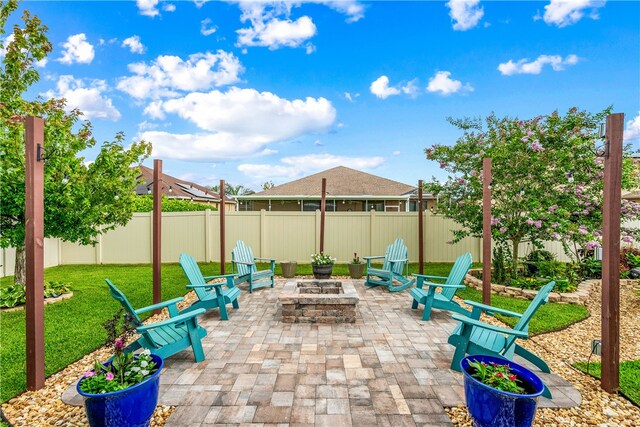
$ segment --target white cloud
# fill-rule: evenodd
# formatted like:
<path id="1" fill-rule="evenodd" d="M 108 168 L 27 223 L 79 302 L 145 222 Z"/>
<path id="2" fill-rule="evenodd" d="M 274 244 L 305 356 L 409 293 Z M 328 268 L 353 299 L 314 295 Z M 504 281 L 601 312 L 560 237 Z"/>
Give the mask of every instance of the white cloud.
<path id="1" fill-rule="evenodd" d="M 83 33 L 79 33 L 68 37 L 66 42 L 62 43 L 63 48 L 62 55 L 58 60 L 60 62 L 64 64 L 70 65 L 74 63 L 82 63 L 87 64 L 91 63 L 95 55 L 93 45 L 86 41 L 86 35 Z"/>
<path id="2" fill-rule="evenodd" d="M 637 116 L 633 119 L 628 121 L 625 128 L 624 133 L 624 141 L 627 142 L 631 140 L 640 138 L 640 111 Z"/>
<path id="3" fill-rule="evenodd" d="M 393 156 L 397 156 L 401 154 L 401 151 L 395 150 L 397 151 L 393 151 L 392 154 Z"/>
<path id="4" fill-rule="evenodd" d="M 384 163 L 384 158 L 379 156 L 367 157 L 355 157 L 341 156 L 330 154 L 308 154 L 298 156 L 286 157 L 281 159 L 282 165 L 262 164 L 239 164 L 238 170 L 254 178 L 294 178 L 338 166 L 345 166 L 357 169 L 368 169 L 375 168 Z"/>
<path id="5" fill-rule="evenodd" d="M 570 54 L 563 59 L 560 55 L 540 55 L 536 60 L 528 62 L 528 59 L 521 59 L 516 62 L 509 60 L 508 62 L 499 64 L 498 69 L 503 75 L 524 74 L 540 74 L 544 65 L 549 64 L 554 71 L 559 71 L 564 70 L 566 66 L 574 65 L 579 62 L 579 58 L 575 54 Z"/>
<path id="6" fill-rule="evenodd" d="M 163 3 L 162 8 L 163 11 L 168 12 L 173 12 L 176 10 L 176 6 L 174 4 L 168 3 Z"/>
<path id="7" fill-rule="evenodd" d="M 0 41 L 0 58 L 4 57 L 6 55 L 8 46 L 14 41 L 15 37 L 13 33 L 12 33 L 4 39 Z"/>
<path id="8" fill-rule="evenodd" d="M 452 72 L 446 71 L 438 71 L 431 79 L 430 77 L 426 90 L 432 93 L 438 93 L 445 96 L 459 92 L 471 92 L 475 89 L 468 83 L 463 85 L 461 81 L 452 79 L 450 77 Z"/>
<path id="9" fill-rule="evenodd" d="M 212 22 L 210 18 L 205 18 L 205 19 L 201 21 L 200 33 L 205 36 L 208 36 L 215 33 L 217 31 L 217 27 L 215 25 L 211 26 Z"/>
<path id="10" fill-rule="evenodd" d="M 315 25 L 309 16 L 303 16 L 294 21 L 290 19 L 280 19 L 275 17 L 283 12 L 273 12 L 265 10 L 265 5 L 260 3 L 251 3 L 251 5 L 242 5 L 243 13 L 241 18 L 242 22 L 248 21 L 251 23 L 251 27 L 237 30 L 238 38 L 237 46 L 263 46 L 273 50 L 283 47 L 297 47 L 301 45 L 316 34 L 317 30 Z"/>
<path id="11" fill-rule="evenodd" d="M 152 123 L 145 120 L 145 121 L 139 123 L 138 125 L 138 129 L 139 131 L 143 131 L 156 129 L 160 126 L 156 123 Z"/>
<path id="12" fill-rule="evenodd" d="M 459 31 L 465 31 L 475 27 L 483 16 L 484 12 L 483 8 L 479 7 L 479 0 L 451 0 L 444 5 L 450 9 L 449 15 L 454 22 L 453 29 Z"/>
<path id="13" fill-rule="evenodd" d="M 141 42 L 140 37 L 136 35 L 126 38 L 123 42 L 121 46 L 129 48 L 131 53 L 135 53 L 142 54 L 145 52 L 146 48 Z"/>
<path id="14" fill-rule="evenodd" d="M 356 22 L 364 17 L 365 8 L 363 4 L 357 1 L 353 0 L 335 0 L 323 1 L 319 1 L 319 2 L 347 16 L 346 22 L 351 23 Z"/>
<path id="15" fill-rule="evenodd" d="M 114 107 L 111 99 L 104 95 L 107 90 L 107 86 L 105 80 L 95 80 L 89 81 L 80 79 L 76 79 L 71 75 L 63 75 L 58 78 L 55 90 L 50 90 L 42 95 L 46 98 L 66 98 L 65 110 L 70 111 L 76 108 L 80 110 L 84 115 L 88 119 L 98 118 L 116 121 L 120 119 L 121 115 L 119 111 Z"/>
<path id="16" fill-rule="evenodd" d="M 403 85 L 401 83 L 394 86 L 390 86 L 388 76 L 383 75 L 370 84 L 370 92 L 379 98 L 384 99 L 390 96 L 398 95 L 402 93 L 413 98 L 417 97 L 419 92 L 417 85 L 419 79 L 414 79 Z M 348 100 L 353 101 L 348 93 L 344 94 Z"/>
<path id="17" fill-rule="evenodd" d="M 312 98 L 288 100 L 268 92 L 259 92 L 253 89 L 241 89 L 233 87 L 226 92 L 215 90 L 208 93 L 193 92 L 181 98 L 152 102 L 145 111 L 150 117 L 161 118 L 167 114 L 175 114 L 196 124 L 203 132 L 192 134 L 172 134 L 165 132 L 144 132 L 141 137 L 154 142 L 154 155 L 170 158 L 207 160 L 241 159 L 251 155 L 268 154 L 267 145 L 276 142 L 294 139 L 305 134 L 329 131 L 335 120 L 336 111 L 329 101 L 324 98 Z"/>
<path id="18" fill-rule="evenodd" d="M 179 96 L 179 91 L 186 91 L 203 90 L 235 83 L 239 81 L 239 76 L 244 70 L 237 57 L 220 49 L 214 54 L 208 52 L 190 55 L 186 61 L 177 56 L 162 55 L 158 57 L 149 64 L 144 62 L 128 64 L 128 68 L 135 75 L 119 79 L 117 88 L 137 99 Z"/>
<path id="19" fill-rule="evenodd" d="M 550 25 L 555 25 L 559 27 L 563 27 L 577 23 L 584 17 L 587 11 L 590 19 L 599 19 L 598 9 L 604 6 L 607 1 L 601 0 L 551 0 L 549 4 L 545 6 L 545 12 L 543 16 L 544 22 Z M 538 16 L 533 19 L 540 19 Z"/>
<path id="20" fill-rule="evenodd" d="M 355 93 L 345 92 L 344 95 L 345 99 L 349 100 L 348 101 L 353 103 L 360 95 L 360 93 Z"/>
<path id="21" fill-rule="evenodd" d="M 157 8 L 159 0 L 136 0 L 137 6 L 141 15 L 152 17 L 158 16 L 160 13 Z"/>
<path id="22" fill-rule="evenodd" d="M 383 75 L 370 84 L 370 89 L 371 93 L 380 98 L 385 99 L 390 96 L 397 95 L 400 93 L 400 90 L 394 87 L 389 87 L 389 78 L 385 75 Z"/>

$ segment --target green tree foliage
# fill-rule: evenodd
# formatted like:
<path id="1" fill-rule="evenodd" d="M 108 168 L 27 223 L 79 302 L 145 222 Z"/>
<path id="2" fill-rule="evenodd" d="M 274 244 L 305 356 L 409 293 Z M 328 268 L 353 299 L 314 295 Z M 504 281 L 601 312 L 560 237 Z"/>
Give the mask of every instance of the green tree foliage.
<path id="1" fill-rule="evenodd" d="M 568 255 L 579 261 L 583 249 L 597 246 L 602 221 L 603 159 L 595 153 L 598 125 L 603 122 L 610 109 L 594 114 L 572 108 L 563 116 L 556 112 L 528 120 L 491 115 L 484 120 L 448 120 L 464 132 L 453 146 L 435 145 L 425 150 L 428 159 L 436 161 L 450 174 L 446 182 L 434 180 L 426 185 L 426 189 L 436 195 L 439 201 L 437 210 L 463 226 L 462 230 L 454 231 L 454 243 L 469 235 L 482 236 L 482 158 L 492 157 L 492 237 L 500 245 L 509 245 L 511 249 L 511 275 L 515 278 L 518 261 L 518 244 L 527 240 L 539 246 L 543 240 L 557 240 L 562 242 Z M 622 210 L 623 220 L 637 218 L 640 214 L 640 204 L 624 200 Z M 624 238 L 630 241 L 639 237 L 638 230 L 623 229 Z M 627 177 L 625 182 L 632 185 L 634 181 Z"/>
<path id="2" fill-rule="evenodd" d="M 94 161 L 86 162 L 78 153 L 95 145 L 90 122 L 81 120 L 82 113 L 77 110 L 65 112 L 65 100 L 54 99 L 46 100 L 39 98 L 31 101 L 24 98 L 26 90 L 40 78 L 33 62 L 43 59 L 52 49 L 46 35 L 47 29 L 38 18 L 25 11 L 22 16 L 22 25 L 16 24 L 13 29 L 13 41 L 3 36 L 5 54 L 0 71 L 0 200 L 0 247 L 16 247 L 16 284 L 24 284 L 25 192 L 25 165 L 24 120 L 25 116 L 38 116 L 45 119 L 44 140 L 45 163 L 44 190 L 45 195 L 44 230 L 45 236 L 87 244 L 93 243 L 99 234 L 128 222 L 132 215 L 138 171 L 134 166 L 150 153 L 151 145 L 143 141 L 132 144 L 128 149 L 124 148 L 125 139 L 122 133 L 116 134 L 113 140 L 103 143 Z M 17 2 L 12 0 L 0 4 L 0 36 L 4 35 L 8 17 L 17 9 Z"/>
<path id="3" fill-rule="evenodd" d="M 215 211 L 218 209 L 211 205 L 202 203 L 192 202 L 188 200 L 176 199 L 170 199 L 163 195 L 162 198 L 162 211 L 167 212 L 203 211 L 209 209 Z M 151 212 L 153 209 L 153 196 L 143 196 L 137 196 L 134 200 L 134 212 Z"/>

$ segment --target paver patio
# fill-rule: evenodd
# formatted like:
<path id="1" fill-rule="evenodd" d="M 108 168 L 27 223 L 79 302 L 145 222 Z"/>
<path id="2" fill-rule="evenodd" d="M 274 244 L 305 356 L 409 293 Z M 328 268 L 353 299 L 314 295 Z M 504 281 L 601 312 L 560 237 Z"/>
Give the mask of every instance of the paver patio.
<path id="1" fill-rule="evenodd" d="M 446 340 L 456 324 L 447 312 L 434 310 L 432 320 L 427 322 L 421 320 L 422 311 L 410 309 L 411 302 L 406 292 L 390 293 L 384 288 L 365 288 L 361 281 L 353 281 L 360 297 L 356 324 L 294 324 L 282 322 L 278 298 L 286 280 L 278 280 L 274 288 L 265 288 L 250 294 L 244 291 L 240 299 L 240 310 L 230 310 L 229 321 L 222 321 L 215 309 L 198 319 L 209 335 L 202 340 L 207 360 L 196 364 L 191 351 L 187 350 L 167 360 L 161 379 L 160 404 L 177 406 L 166 426 L 205 426 L 217 424 L 265 424 L 337 426 L 409 425 L 442 426 L 452 424 L 443 407 L 464 404 L 462 374 L 449 369 L 453 350 Z M 578 405 L 581 400 L 579 392 L 558 375 L 540 374 L 554 395 L 553 401 L 541 397 L 540 407 L 569 407 Z M 537 370 L 519 357 L 517 361 Z"/>

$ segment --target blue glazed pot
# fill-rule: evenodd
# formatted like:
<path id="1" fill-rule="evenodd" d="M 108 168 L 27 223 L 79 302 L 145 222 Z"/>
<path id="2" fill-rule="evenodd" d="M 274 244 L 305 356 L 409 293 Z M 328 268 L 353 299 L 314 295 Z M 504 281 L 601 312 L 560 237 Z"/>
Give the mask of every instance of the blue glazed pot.
<path id="1" fill-rule="evenodd" d="M 528 427 L 532 425 L 537 407 L 537 399 L 544 390 L 544 385 L 538 376 L 522 366 L 502 358 L 482 355 L 469 355 L 462 359 L 461 366 L 464 378 L 464 385 L 467 407 L 472 418 L 474 427 Z M 527 394 L 517 394 L 498 390 L 482 383 L 471 375 L 467 370 L 474 370 L 469 367 L 469 360 L 490 363 L 508 364 L 512 372 L 522 381 L 520 385 L 525 388 Z"/>
<path id="2" fill-rule="evenodd" d="M 77 383 L 77 392 L 85 398 L 85 407 L 90 427 L 149 427 L 150 420 L 157 405 L 158 397 L 160 373 L 164 364 L 163 359 L 155 354 L 150 355 L 158 368 L 155 373 L 141 382 L 129 388 L 114 392 L 102 394 L 90 394 L 84 392 L 79 388 L 84 378 Z"/>

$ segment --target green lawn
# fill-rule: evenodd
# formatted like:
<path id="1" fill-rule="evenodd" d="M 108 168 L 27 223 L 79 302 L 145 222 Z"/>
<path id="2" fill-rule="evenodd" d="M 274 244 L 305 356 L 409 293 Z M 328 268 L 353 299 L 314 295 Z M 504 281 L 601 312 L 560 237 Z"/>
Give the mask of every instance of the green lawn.
<path id="1" fill-rule="evenodd" d="M 69 284 L 74 294 L 73 299 L 45 306 L 45 353 L 46 375 L 51 375 L 104 344 L 107 335 L 100 325 L 118 311 L 119 306 L 108 294 L 104 278 L 110 278 L 128 297 L 134 306 L 139 307 L 151 304 L 152 269 L 150 265 L 73 265 L 48 268 L 45 272 L 45 280 L 63 281 Z M 0 401 L 5 401 L 25 390 L 25 316 L 24 311 L 0 314 Z M 581 306 L 546 304 L 532 320 L 530 330 L 535 333 L 559 329 L 587 316 L 586 309 Z M 178 264 L 164 264 L 163 269 L 163 301 L 186 293 L 186 281 Z M 528 305 L 527 301 L 493 296 L 493 304 L 512 311 L 523 312 Z M 446 276 L 452 264 L 448 263 L 425 264 L 425 274 Z M 205 275 L 219 274 L 219 263 L 199 263 Z M 481 293 L 472 289 L 459 293 L 464 299 L 481 300 Z M 297 275 L 312 275 L 311 264 L 298 264 Z M 334 275 L 348 275 L 347 264 L 334 265 Z M 0 287 L 12 284 L 13 277 L 0 278 Z M 417 272 L 418 264 L 410 264 L 410 272 Z M 276 274 L 280 274 L 280 266 L 276 264 Z M 227 272 L 232 271 L 228 264 Z"/>
<path id="2" fill-rule="evenodd" d="M 620 380 L 620 388 L 621 392 L 637 405 L 640 405 L 640 360 L 633 361 L 622 361 L 619 366 Z M 577 362 L 574 366 L 582 371 L 590 374 L 597 378 L 600 378 L 601 372 L 601 363 L 590 363 L 589 368 L 589 372 L 587 372 L 587 362 Z"/>

